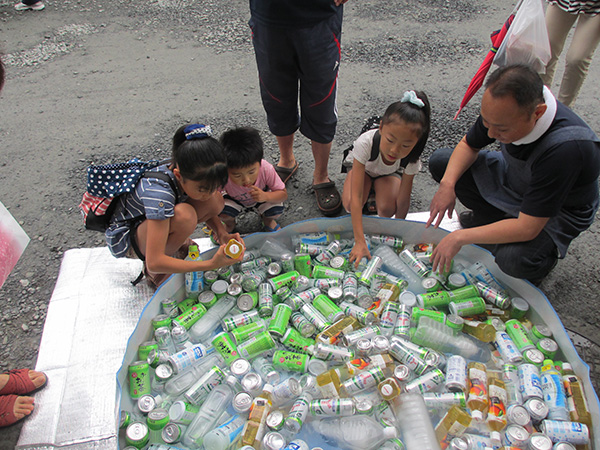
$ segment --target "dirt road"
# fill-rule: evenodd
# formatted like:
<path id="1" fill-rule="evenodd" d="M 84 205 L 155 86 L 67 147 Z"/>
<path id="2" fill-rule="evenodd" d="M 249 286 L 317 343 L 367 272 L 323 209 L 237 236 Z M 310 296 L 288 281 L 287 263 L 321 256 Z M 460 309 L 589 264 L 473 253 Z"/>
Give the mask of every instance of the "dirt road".
<path id="1" fill-rule="evenodd" d="M 0 371 L 34 365 L 47 307 L 65 250 L 104 245 L 101 234 L 83 230 L 77 206 L 83 192 L 85 168 L 91 163 L 122 161 L 136 155 L 143 159 L 168 157 L 171 133 L 185 122 L 209 122 L 218 134 L 235 125 L 249 125 L 260 129 L 268 150 L 265 156 L 273 162 L 277 160 L 276 142 L 268 132 L 259 94 L 256 70 L 247 22 L 249 14 L 246 0 L 141 0 L 134 2 L 111 0 L 48 0 L 44 11 L 16 12 L 8 0 L 0 0 L 1 49 L 9 76 L 0 98 L 0 144 L 0 199 L 32 238 L 26 252 L 0 293 Z M 489 32 L 500 27 L 512 9 L 511 2 L 421 0 L 349 1 L 346 6 L 342 41 L 343 53 L 338 96 L 339 124 L 331 158 L 331 175 L 341 189 L 343 177 L 339 172 L 342 149 L 352 142 L 366 117 L 381 112 L 407 89 L 422 89 L 430 95 L 433 112 L 432 134 L 424 156 L 425 163 L 435 147 L 455 145 L 478 113 L 478 94 L 457 121 L 451 121 L 467 85 L 489 47 Z M 600 343 L 600 323 L 596 312 L 600 274 L 596 260 L 600 247 L 598 222 L 572 245 L 570 253 L 541 285 L 566 326 Z M 319 216 L 310 188 L 313 165 L 308 141 L 299 137 L 296 147 L 301 166 L 295 180 L 288 187 L 290 198 L 281 225 Z M 599 87 L 600 58 L 596 58 L 575 109 L 596 131 L 600 132 Z M 410 211 L 426 210 L 436 187 L 425 168 L 416 179 Z M 13 448 L 18 436 L 19 426 L 0 432 L 0 448 Z M 596 366 L 598 357 L 594 345 L 584 356 L 594 370 L 594 381 L 600 381 Z M 242 231 L 250 231 L 259 221 L 251 215 L 243 221 Z"/>

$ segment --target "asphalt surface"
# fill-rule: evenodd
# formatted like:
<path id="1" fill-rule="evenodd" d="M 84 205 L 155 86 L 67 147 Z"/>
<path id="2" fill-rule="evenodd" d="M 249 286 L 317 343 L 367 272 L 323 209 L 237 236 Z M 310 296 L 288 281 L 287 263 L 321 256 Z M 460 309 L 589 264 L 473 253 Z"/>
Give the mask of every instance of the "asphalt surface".
<path id="1" fill-rule="evenodd" d="M 266 145 L 266 157 L 276 163 L 277 150 L 274 138 L 269 134 L 258 91 L 258 82 L 248 26 L 248 5 L 246 1 L 140 0 L 136 2 L 100 0 L 47 1 L 45 10 L 17 12 L 9 1 L 0 0 L 0 47 L 7 70 L 7 83 L 0 97 L 0 199 L 32 238 L 27 250 L 0 292 L 0 371 L 34 365 L 47 308 L 65 250 L 104 245 L 102 235 L 83 229 L 77 206 L 85 187 L 85 169 L 89 164 L 122 161 L 138 155 L 141 159 L 169 157 L 171 135 L 180 125 L 189 122 L 209 122 L 218 134 L 235 125 L 250 125 L 260 130 Z M 514 6 L 508 2 L 479 1 L 409 0 L 367 1 L 351 0 L 346 4 L 342 42 L 343 53 L 338 94 L 339 123 L 330 162 L 330 173 L 340 189 L 344 179 L 339 170 L 342 150 L 352 142 L 366 117 L 382 113 L 386 106 L 399 98 L 406 89 L 422 89 L 430 96 L 433 113 L 432 133 L 424 156 L 425 170 L 416 177 L 410 212 L 426 210 L 436 188 L 426 169 L 428 157 L 436 147 L 455 145 L 478 113 L 479 93 L 456 121 L 452 120 L 464 91 L 488 49 L 490 32 L 500 27 Z M 583 357 L 591 365 L 594 385 L 600 381 L 599 351 L 600 325 L 597 310 L 600 275 L 597 263 L 600 224 L 596 223 L 572 244 L 569 253 L 541 285 L 566 327 L 586 337 L 577 340 Z M 298 174 L 288 186 L 289 198 L 281 225 L 320 216 L 310 187 L 313 163 L 308 140 L 298 136 L 295 153 L 301 164 Z M 600 62 L 596 59 L 574 109 L 599 133 L 600 127 L 598 74 Z M 19 425 L 0 431 L 0 449 L 15 447 L 20 429 Z M 257 216 L 245 215 L 239 225 L 242 232 L 256 231 L 259 224 Z"/>

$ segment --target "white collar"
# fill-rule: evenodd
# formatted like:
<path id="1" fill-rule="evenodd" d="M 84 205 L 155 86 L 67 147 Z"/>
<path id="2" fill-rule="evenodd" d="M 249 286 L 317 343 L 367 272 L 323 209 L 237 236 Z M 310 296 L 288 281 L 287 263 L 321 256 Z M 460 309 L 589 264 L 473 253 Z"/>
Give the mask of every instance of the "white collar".
<path id="1" fill-rule="evenodd" d="M 550 127 L 555 117 L 557 109 L 557 100 L 547 86 L 544 86 L 543 91 L 544 100 L 547 108 L 543 115 L 538 119 L 532 131 L 524 137 L 511 143 L 513 145 L 518 145 L 531 144 L 540 138 Z"/>

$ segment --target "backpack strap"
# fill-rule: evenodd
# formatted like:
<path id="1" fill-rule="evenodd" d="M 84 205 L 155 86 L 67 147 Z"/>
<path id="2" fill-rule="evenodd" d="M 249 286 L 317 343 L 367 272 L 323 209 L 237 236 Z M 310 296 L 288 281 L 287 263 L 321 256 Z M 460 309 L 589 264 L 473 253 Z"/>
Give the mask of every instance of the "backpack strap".
<path id="1" fill-rule="evenodd" d="M 177 187 L 172 178 L 167 174 L 163 172 L 153 172 L 145 171 L 142 176 L 142 178 L 153 178 L 168 182 L 176 197 L 177 199 L 178 195 L 178 192 Z"/>
<path id="2" fill-rule="evenodd" d="M 381 136 L 379 131 L 376 131 L 375 136 L 374 134 L 370 157 L 368 161 L 370 162 L 376 160 L 379 154 L 380 150 L 380 146 Z"/>

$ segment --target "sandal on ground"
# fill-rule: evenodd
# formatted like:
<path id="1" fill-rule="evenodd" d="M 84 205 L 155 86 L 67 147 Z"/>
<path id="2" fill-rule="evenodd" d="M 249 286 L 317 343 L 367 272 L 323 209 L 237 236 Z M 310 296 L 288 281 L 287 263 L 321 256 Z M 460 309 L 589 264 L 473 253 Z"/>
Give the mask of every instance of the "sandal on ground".
<path id="1" fill-rule="evenodd" d="M 272 228 L 268 226 L 263 224 L 264 226 L 264 231 L 269 232 L 273 232 L 277 231 L 281 229 L 281 226 L 277 223 L 275 227 Z"/>
<path id="2" fill-rule="evenodd" d="M 297 172 L 299 165 L 300 164 L 296 161 L 294 166 L 291 168 L 282 167 L 277 165 L 275 166 L 275 170 L 284 184 Z"/>
<path id="3" fill-rule="evenodd" d="M 318 207 L 323 215 L 330 217 L 338 214 L 342 208 L 342 201 L 339 192 L 332 181 L 318 184 L 312 186 L 316 197 Z"/>
<path id="4" fill-rule="evenodd" d="M 21 395 L 33 393 L 41 389 L 46 386 L 48 380 L 45 374 L 46 380 L 41 386 L 37 387 L 35 386 L 29 376 L 30 369 L 23 368 L 25 369 L 20 369 L 12 370 L 4 374 L 9 376 L 7 383 L 0 391 L 0 395 L 14 394 Z"/>
<path id="5" fill-rule="evenodd" d="M 373 215 L 377 214 L 376 200 L 375 193 L 371 192 L 363 208 L 363 214 L 366 215 Z"/>
<path id="6" fill-rule="evenodd" d="M 27 415 L 20 419 L 17 418 L 14 413 L 14 409 L 15 403 L 18 398 L 17 395 L 12 394 L 10 395 L 4 395 L 0 396 L 0 427 L 7 427 L 14 424 L 27 417 Z"/>

